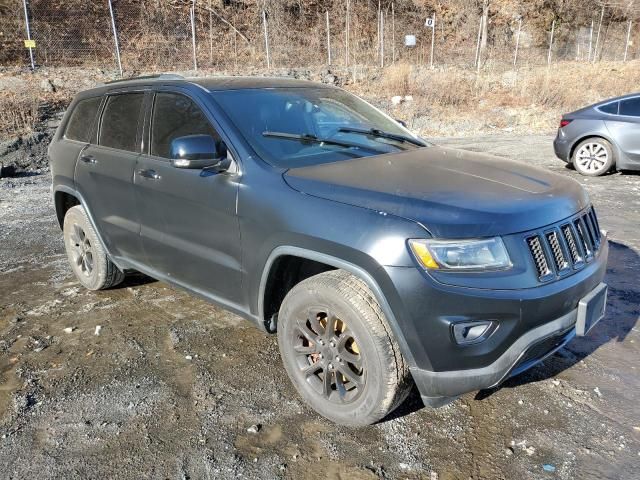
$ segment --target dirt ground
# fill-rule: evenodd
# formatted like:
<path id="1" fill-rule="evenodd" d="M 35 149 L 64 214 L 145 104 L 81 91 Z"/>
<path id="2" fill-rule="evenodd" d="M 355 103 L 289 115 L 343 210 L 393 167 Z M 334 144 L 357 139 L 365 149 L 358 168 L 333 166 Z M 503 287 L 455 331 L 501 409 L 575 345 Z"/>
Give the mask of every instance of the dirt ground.
<path id="1" fill-rule="evenodd" d="M 50 196 L 50 175 L 45 172 L 0 180 L 0 478 L 148 478 L 357 479 L 394 478 L 454 479 L 637 478 L 640 465 L 640 305 L 640 175 L 617 174 L 595 179 L 582 178 L 553 157 L 550 136 L 497 136 L 480 138 L 438 139 L 438 143 L 485 151 L 544 166 L 581 182 L 589 192 L 612 243 L 607 280 L 610 287 L 606 318 L 585 339 L 578 339 L 539 366 L 493 391 L 466 395 L 449 406 L 434 410 L 422 407 L 416 391 L 392 418 L 373 426 L 357 429 L 334 426 L 306 407 L 294 391 L 281 366 L 275 337 L 263 334 L 238 317 L 147 277 L 132 276 L 116 289 L 94 293 L 81 289 L 68 268 Z"/>

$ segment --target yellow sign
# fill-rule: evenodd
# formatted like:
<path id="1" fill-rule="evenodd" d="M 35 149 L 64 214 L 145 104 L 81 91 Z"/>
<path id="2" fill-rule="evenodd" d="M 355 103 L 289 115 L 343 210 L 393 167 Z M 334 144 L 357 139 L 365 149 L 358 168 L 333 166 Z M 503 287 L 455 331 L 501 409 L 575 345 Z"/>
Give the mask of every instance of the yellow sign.
<path id="1" fill-rule="evenodd" d="M 36 43 L 35 40 L 24 40 L 25 49 L 26 48 L 34 48 L 36 47 Z"/>

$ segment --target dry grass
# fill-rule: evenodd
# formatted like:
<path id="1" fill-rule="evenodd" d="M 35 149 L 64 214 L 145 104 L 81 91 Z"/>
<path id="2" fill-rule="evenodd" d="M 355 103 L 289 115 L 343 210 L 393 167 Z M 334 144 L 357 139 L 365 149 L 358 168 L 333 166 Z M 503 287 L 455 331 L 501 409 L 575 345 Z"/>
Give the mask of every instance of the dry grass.
<path id="1" fill-rule="evenodd" d="M 40 103 L 40 99 L 36 92 L 30 91 L 25 91 L 21 92 L 0 92 L 0 140 L 14 136 L 29 133 L 34 127 L 38 119 L 38 110 Z"/>

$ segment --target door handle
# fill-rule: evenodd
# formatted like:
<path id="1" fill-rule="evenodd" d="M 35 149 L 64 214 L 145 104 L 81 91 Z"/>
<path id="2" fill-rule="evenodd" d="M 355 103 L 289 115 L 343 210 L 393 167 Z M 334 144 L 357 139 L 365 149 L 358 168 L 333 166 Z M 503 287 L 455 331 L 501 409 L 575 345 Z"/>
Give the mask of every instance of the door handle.
<path id="1" fill-rule="evenodd" d="M 160 179 L 161 177 L 155 170 L 147 169 L 141 169 L 143 170 L 138 170 L 138 174 L 143 177 L 156 180 Z"/>
<path id="2" fill-rule="evenodd" d="M 88 155 L 82 155 L 80 158 L 81 161 L 88 164 L 96 164 L 97 162 L 97 161 L 94 156 Z"/>

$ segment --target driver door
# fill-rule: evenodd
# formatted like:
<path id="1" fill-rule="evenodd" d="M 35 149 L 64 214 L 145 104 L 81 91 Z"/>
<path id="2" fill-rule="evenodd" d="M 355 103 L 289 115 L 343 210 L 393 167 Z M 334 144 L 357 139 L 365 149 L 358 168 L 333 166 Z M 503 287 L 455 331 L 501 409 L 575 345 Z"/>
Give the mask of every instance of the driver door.
<path id="1" fill-rule="evenodd" d="M 216 173 L 195 169 L 182 169 L 171 166 L 169 155 L 172 140 L 181 136 L 201 134 L 211 135 L 216 140 L 221 139 L 201 107 L 186 94 L 170 91 L 157 91 L 149 101 L 145 139 L 149 139 L 145 152 L 138 159 L 134 175 L 134 186 L 140 221 L 142 242 L 148 267 L 179 284 L 229 303 L 241 302 L 241 265 L 239 223 L 236 214 L 236 197 L 238 193 L 238 175 L 231 172 Z"/>

